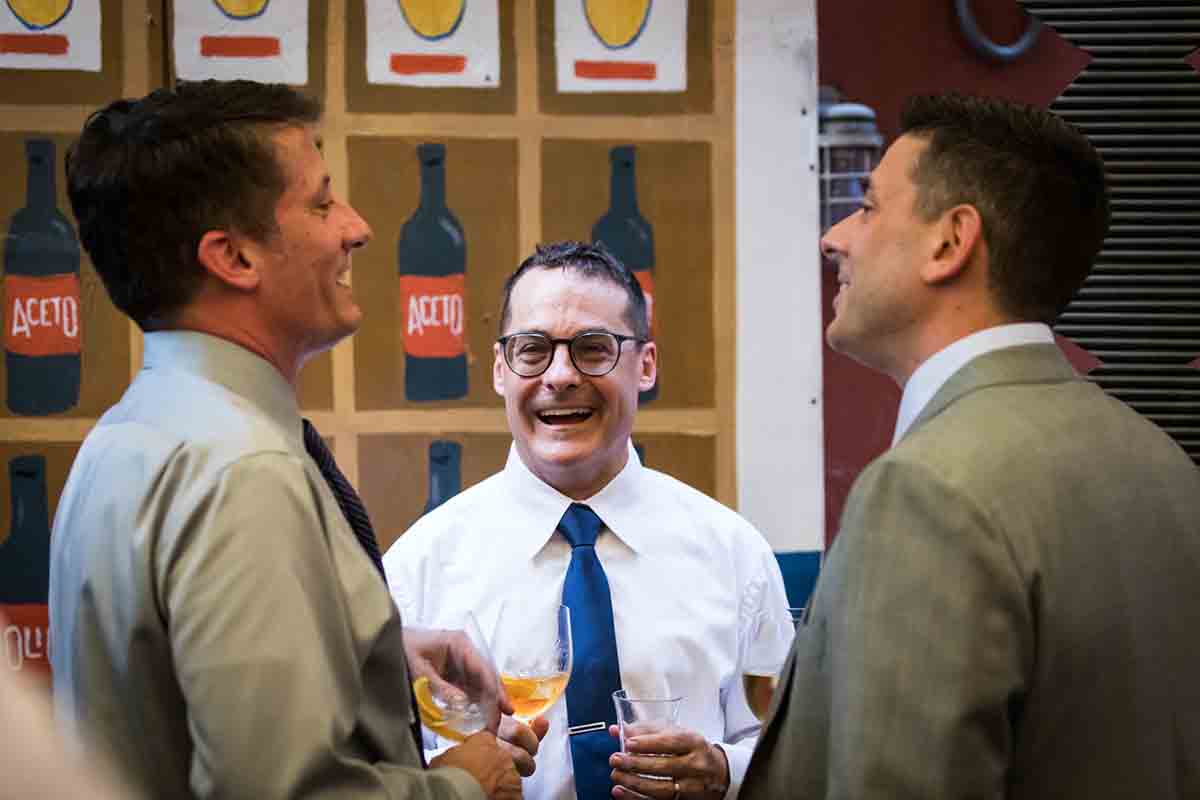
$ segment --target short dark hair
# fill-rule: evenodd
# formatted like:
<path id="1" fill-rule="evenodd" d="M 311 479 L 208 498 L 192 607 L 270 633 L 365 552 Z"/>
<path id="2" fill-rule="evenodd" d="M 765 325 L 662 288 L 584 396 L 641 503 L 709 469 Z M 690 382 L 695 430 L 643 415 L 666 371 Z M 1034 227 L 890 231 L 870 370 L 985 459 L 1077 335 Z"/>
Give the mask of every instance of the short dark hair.
<path id="1" fill-rule="evenodd" d="M 511 294 L 516 283 L 525 273 L 534 268 L 553 269 L 573 269 L 583 277 L 598 279 L 612 284 L 626 291 L 627 301 L 624 317 L 634 336 L 643 340 L 650 339 L 650 329 L 644 292 L 634 274 L 601 241 L 591 244 L 569 240 L 546 244 L 539 244 L 532 255 L 525 259 L 505 281 L 499 334 L 504 336 L 511 317 Z"/>
<path id="2" fill-rule="evenodd" d="M 1088 139 L 1070 124 L 1046 109 L 1000 100 L 949 94 L 910 97 L 902 110 L 901 132 L 925 140 L 928 145 L 917 161 L 911 176 L 917 186 L 916 213 L 928 221 L 958 204 L 970 204 L 980 212 L 990 262 L 989 284 L 1001 309 L 1017 319 L 1052 322 L 1068 304 L 1090 272 L 1108 230 L 1110 211 L 1103 161 Z"/>
<path id="3" fill-rule="evenodd" d="M 91 114 L 65 157 L 68 191 L 81 239 L 114 304 L 146 331 L 162 327 L 196 294 L 205 273 L 196 256 L 200 240 L 210 230 L 234 230 L 262 240 L 277 232 L 274 209 L 286 185 L 286 173 L 276 157 L 272 136 L 285 127 L 315 124 L 321 117 L 321 103 L 287 85 L 207 80 L 157 90 L 141 99 L 120 99 Z"/>

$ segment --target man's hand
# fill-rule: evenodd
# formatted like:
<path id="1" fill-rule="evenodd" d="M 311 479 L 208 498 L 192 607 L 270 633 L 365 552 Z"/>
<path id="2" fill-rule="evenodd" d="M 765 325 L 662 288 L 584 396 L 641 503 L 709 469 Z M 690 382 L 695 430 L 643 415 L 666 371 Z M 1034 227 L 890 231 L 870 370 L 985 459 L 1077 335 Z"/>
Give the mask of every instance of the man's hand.
<path id="1" fill-rule="evenodd" d="M 536 717 L 528 726 L 511 717 L 505 717 L 500 724 L 498 736 L 501 747 L 508 751 L 519 774 L 523 777 L 529 777 L 535 772 L 536 765 L 533 757 L 537 754 L 540 742 L 548 732 L 549 722 L 543 717 Z"/>
<path id="2" fill-rule="evenodd" d="M 493 735 L 485 731 L 474 734 L 461 744 L 446 751 L 429 762 L 431 769 L 442 767 L 456 767 L 466 770 L 480 783 L 487 797 L 493 800 L 519 800 L 522 796 L 522 783 L 509 754 L 501 748 Z"/>
<path id="3" fill-rule="evenodd" d="M 728 761 L 722 749 L 709 743 L 698 733 L 674 727 L 659 734 L 643 735 L 625 739 L 627 753 L 617 753 L 610 757 L 610 765 L 614 768 L 612 779 L 615 785 L 614 797 L 625 798 L 649 797 L 659 800 L 719 800 L 724 797 L 730 782 Z M 609 731 L 614 737 L 620 735 L 617 726 L 610 726 Z M 640 775 L 662 776 L 657 780 Z"/>
<path id="4" fill-rule="evenodd" d="M 497 699 L 498 708 L 485 727 L 493 733 L 497 730 L 501 714 L 511 714 L 513 709 L 492 665 L 475 648 L 466 634 L 460 630 L 450 630 L 411 628 L 406 626 L 403 631 L 407 659 L 412 679 L 422 676 L 428 677 L 434 694 L 441 696 L 454 693 L 456 687 L 462 694 L 473 697 L 482 694 L 493 694 Z"/>

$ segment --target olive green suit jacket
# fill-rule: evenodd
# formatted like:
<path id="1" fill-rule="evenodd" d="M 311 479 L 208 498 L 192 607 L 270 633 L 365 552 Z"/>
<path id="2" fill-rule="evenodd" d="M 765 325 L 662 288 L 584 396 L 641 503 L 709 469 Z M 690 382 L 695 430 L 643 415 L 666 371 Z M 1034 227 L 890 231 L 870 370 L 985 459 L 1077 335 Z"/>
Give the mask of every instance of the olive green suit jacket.
<path id="1" fill-rule="evenodd" d="M 741 791 L 742 800 L 765 798 L 1157 798 L 1200 798 L 1200 474 L 1185 453 L 1155 426 L 1075 373 L 1054 345 L 1027 345 L 995 351 L 969 362 L 942 387 L 899 443 L 867 467 L 856 482 L 812 600 L 809 618 L 799 632 Z"/>

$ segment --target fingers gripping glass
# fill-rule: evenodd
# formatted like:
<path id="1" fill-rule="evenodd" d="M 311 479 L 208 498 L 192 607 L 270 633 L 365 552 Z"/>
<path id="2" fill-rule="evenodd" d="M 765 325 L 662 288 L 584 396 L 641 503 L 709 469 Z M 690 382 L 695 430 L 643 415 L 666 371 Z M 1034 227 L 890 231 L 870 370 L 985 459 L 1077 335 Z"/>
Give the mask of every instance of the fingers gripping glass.
<path id="1" fill-rule="evenodd" d="M 615 369 L 620 357 L 623 344 L 628 341 L 644 344 L 646 339 L 603 331 L 592 331 L 578 334 L 570 339 L 555 339 L 540 333 L 518 333 L 500 337 L 497 341 L 501 346 L 507 366 L 518 376 L 530 378 L 542 375 L 551 366 L 558 344 L 566 345 L 571 362 L 580 373 L 593 377 L 601 377 Z"/>

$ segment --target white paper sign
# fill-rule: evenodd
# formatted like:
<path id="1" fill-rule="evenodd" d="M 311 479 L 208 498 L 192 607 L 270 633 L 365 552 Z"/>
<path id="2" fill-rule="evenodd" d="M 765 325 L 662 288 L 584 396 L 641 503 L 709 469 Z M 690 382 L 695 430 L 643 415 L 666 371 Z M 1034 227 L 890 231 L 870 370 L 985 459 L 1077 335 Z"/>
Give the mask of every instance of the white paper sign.
<path id="1" fill-rule="evenodd" d="M 681 92 L 686 90 L 687 23 L 687 0 L 555 0 L 557 82 L 558 92 Z"/>
<path id="2" fill-rule="evenodd" d="M 43 69 L 101 71 L 101 23 L 100 0 L 9 0 L 0 7 L 0 69 Z"/>
<path id="3" fill-rule="evenodd" d="M 308 83 L 308 3 L 303 0 L 174 0 L 174 51 L 176 75 L 183 80 L 220 79 L 244 79 L 300 85 Z"/>
<path id="4" fill-rule="evenodd" d="M 494 88 L 500 85 L 499 15 L 497 0 L 366 0 L 367 40 L 367 77 L 369 83 L 433 87 L 471 87 Z"/>

